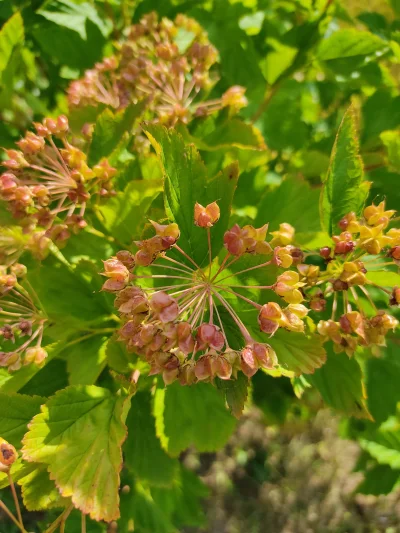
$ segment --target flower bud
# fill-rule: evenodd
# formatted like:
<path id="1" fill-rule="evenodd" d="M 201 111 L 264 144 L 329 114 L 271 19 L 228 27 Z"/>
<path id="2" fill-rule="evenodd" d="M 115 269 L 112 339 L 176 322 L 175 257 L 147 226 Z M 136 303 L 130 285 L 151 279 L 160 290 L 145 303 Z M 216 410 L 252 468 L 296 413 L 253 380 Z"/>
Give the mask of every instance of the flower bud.
<path id="1" fill-rule="evenodd" d="M 0 464 L 6 467 L 10 467 L 17 459 L 18 455 L 16 450 L 14 446 L 10 444 L 4 439 L 0 437 Z"/>
<path id="2" fill-rule="evenodd" d="M 319 251 L 320 256 L 324 258 L 325 259 L 329 259 L 330 257 L 331 252 L 331 248 L 329 247 L 321 247 Z"/>
<path id="3" fill-rule="evenodd" d="M 204 207 L 200 204 L 196 202 L 194 209 L 194 222 L 197 226 L 205 228 L 211 227 L 219 220 L 220 216 L 220 211 L 219 207 L 216 202 L 211 203 Z"/>
<path id="4" fill-rule="evenodd" d="M 34 347 L 32 348 L 28 348 L 25 353 L 24 362 L 24 364 L 28 364 L 33 363 L 37 365 L 39 365 L 47 358 L 48 354 L 43 348 L 39 347 Z"/>
<path id="5" fill-rule="evenodd" d="M 179 308 L 177 303 L 175 299 L 168 295 L 166 292 L 160 291 L 153 294 L 150 300 L 150 306 L 154 312 L 161 322 L 166 323 L 174 321 L 178 317 L 179 313 Z"/>
<path id="6" fill-rule="evenodd" d="M 222 349 L 225 343 L 224 338 L 222 334 L 215 325 L 202 323 L 197 330 L 197 346 L 200 351 L 208 347 L 210 347 L 218 351 Z"/>

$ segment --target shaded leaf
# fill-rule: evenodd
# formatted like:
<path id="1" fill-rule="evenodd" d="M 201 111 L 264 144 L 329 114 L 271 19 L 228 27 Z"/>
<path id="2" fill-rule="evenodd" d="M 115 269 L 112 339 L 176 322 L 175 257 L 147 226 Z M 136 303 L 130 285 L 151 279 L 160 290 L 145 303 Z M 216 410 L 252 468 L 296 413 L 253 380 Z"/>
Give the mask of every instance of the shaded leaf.
<path id="1" fill-rule="evenodd" d="M 97 334 L 97 336 L 82 340 L 82 342 L 76 343 L 71 347 L 60 353 L 67 356 L 67 360 L 70 385 L 90 385 L 94 384 L 106 365 L 106 349 L 108 338 Z"/>
<path id="2" fill-rule="evenodd" d="M 128 437 L 124 446 L 124 455 L 126 464 L 134 476 L 140 480 L 156 486 L 167 486 L 171 485 L 178 474 L 179 464 L 177 460 L 168 456 L 166 452 L 162 449 L 161 444 L 156 434 L 155 424 L 155 420 L 152 413 L 151 396 L 149 392 L 139 392 L 133 398 L 131 402 L 131 408 L 126 421 L 128 429 Z"/>
<path id="3" fill-rule="evenodd" d="M 362 372 L 360 366 L 355 358 L 350 358 L 344 353 L 336 354 L 329 348 L 327 362 L 312 375 L 308 376 L 307 380 L 318 389 L 325 403 L 331 407 L 350 416 L 355 416 L 363 418 L 371 418 L 366 402 L 366 395 Z"/>
<path id="4" fill-rule="evenodd" d="M 24 38 L 24 29 L 23 20 L 20 13 L 16 12 L 4 25 L 0 31 L 0 79 L 10 60 L 14 49 L 17 45 L 23 42 Z"/>
<path id="5" fill-rule="evenodd" d="M 27 430 L 28 424 L 31 420 L 40 410 L 41 405 L 46 403 L 46 398 L 35 396 L 31 396 L 20 394 L 10 394 L 0 393 L 0 436 L 12 444 L 18 449 L 20 448 L 22 439 Z"/>
<path id="6" fill-rule="evenodd" d="M 236 418 L 240 418 L 243 412 L 248 395 L 249 380 L 244 374 L 240 372 L 237 377 L 237 379 L 226 380 L 216 379 L 217 388 L 220 389 L 223 393 L 228 406 L 231 412 Z"/>
<path id="7" fill-rule="evenodd" d="M 155 412 L 157 433 L 163 446 L 172 456 L 176 456 L 191 445 L 195 445 L 199 452 L 209 452 L 214 451 L 224 446 L 235 428 L 236 421 L 226 409 L 224 400 L 215 388 L 210 384 L 199 383 L 191 387 L 184 387 L 176 382 L 164 389 L 158 389 L 155 398 Z"/>

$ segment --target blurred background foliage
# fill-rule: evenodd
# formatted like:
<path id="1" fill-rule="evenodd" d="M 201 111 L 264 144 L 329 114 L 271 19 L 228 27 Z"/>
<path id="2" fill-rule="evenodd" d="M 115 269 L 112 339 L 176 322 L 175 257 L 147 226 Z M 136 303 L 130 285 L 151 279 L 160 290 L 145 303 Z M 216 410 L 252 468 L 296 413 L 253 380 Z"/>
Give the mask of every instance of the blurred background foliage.
<path id="1" fill-rule="evenodd" d="M 356 1 L 304 0 L 111 0 L 85 1 L 73 0 L 0 1 L 0 147 L 11 147 L 33 120 L 69 112 L 65 95 L 68 85 L 105 56 L 112 54 L 126 28 L 151 10 L 172 19 L 180 12 L 194 18 L 204 27 L 219 53 L 219 80 L 212 92 L 219 95 L 233 84 L 245 86 L 249 105 L 240 112 L 243 119 L 254 122 L 261 132 L 267 147 L 258 151 L 227 148 L 211 140 L 198 146 L 209 169 L 217 170 L 234 159 L 239 159 L 241 175 L 233 209 L 237 218 L 270 220 L 270 229 L 275 230 L 282 220 L 293 224 L 300 234 L 312 233 L 318 247 L 319 218 L 318 211 L 319 186 L 327 168 L 336 132 L 346 109 L 352 103 L 356 111 L 362 156 L 367 180 L 371 182 L 370 201 L 386 200 L 389 208 L 400 210 L 400 6 L 399 0 Z M 152 492 L 152 499 L 138 488 L 134 505 L 141 511 L 140 532 L 197 531 L 197 526 L 214 533 L 303 532 L 333 532 L 400 531 L 400 446 L 400 424 L 397 411 L 400 394 L 400 339 L 396 336 L 378 356 L 359 361 L 365 377 L 368 409 L 374 420 L 334 417 L 323 405 L 320 395 L 308 385 L 319 382 L 324 402 L 349 414 L 346 404 L 340 405 L 342 378 L 332 359 L 309 379 L 296 378 L 294 384 L 259 373 L 253 378 L 252 397 L 255 409 L 249 409 L 225 449 L 213 455 L 188 451 L 181 459 L 188 468 L 198 472 L 210 490 L 189 478 L 184 482 L 193 489 L 187 501 L 180 501 L 185 511 L 173 517 L 162 490 Z M 118 178 L 123 182 L 159 178 L 158 169 L 151 157 L 138 161 L 131 157 Z M 190 135 L 204 140 L 209 124 L 200 122 L 191 126 Z M 72 515 L 65 531 L 73 533 L 80 517 Z M 0 531 L 6 533 L 15 531 L 0 515 Z M 105 531 L 105 526 L 90 524 L 88 531 Z M 32 525 L 43 519 L 42 515 L 32 515 Z M 204 499 L 208 526 L 199 502 Z M 74 256 L 74 240 L 66 256 Z M 150 198 L 157 210 L 157 194 Z M 322 386 L 334 374 L 336 381 Z M 102 249 L 99 258 L 110 254 Z M 129 523 L 123 531 L 132 531 Z"/>

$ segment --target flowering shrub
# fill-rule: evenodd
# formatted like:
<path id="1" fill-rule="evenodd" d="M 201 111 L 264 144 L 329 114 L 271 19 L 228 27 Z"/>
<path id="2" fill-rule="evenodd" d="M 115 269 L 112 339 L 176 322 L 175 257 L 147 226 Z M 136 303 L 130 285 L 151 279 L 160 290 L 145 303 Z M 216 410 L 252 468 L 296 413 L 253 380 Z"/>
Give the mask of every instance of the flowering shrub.
<path id="1" fill-rule="evenodd" d="M 252 2 L 163 2 L 158 15 L 151 4 L 53 1 L 11 10 L 0 32 L 1 137 L 0 214 L 0 517 L 21 531 L 121 531 L 172 533 L 185 527 L 206 527 L 201 504 L 208 488 L 178 457 L 190 447 L 212 453 L 225 445 L 243 413 L 254 405 L 263 411 L 267 423 L 283 422 L 300 407 L 311 414 L 322 402 L 346 418 L 343 433 L 361 443 L 365 479 L 358 490 L 375 494 L 393 489 L 400 454 L 398 424 L 400 266 L 398 89 L 395 78 L 399 52 L 395 2 L 389 14 L 354 13 L 338 3 Z"/>

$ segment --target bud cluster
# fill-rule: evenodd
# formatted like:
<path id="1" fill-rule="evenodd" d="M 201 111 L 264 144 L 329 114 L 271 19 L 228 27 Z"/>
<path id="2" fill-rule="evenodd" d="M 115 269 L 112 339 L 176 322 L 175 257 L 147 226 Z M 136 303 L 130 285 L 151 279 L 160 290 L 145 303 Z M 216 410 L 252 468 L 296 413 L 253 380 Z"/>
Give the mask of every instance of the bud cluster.
<path id="1" fill-rule="evenodd" d="M 40 365 L 47 356 L 47 352 L 41 347 L 45 325 L 47 320 L 43 311 L 39 309 L 40 304 L 35 293 L 29 283 L 25 278 L 27 270 L 25 266 L 19 263 L 15 263 L 10 267 L 0 266 L 0 367 L 5 367 L 10 371 L 16 371 L 23 365 L 33 364 Z"/>
<path id="2" fill-rule="evenodd" d="M 320 320 L 317 325 L 317 330 L 324 340 L 331 340 L 336 352 L 344 351 L 349 355 L 353 354 L 358 346 L 385 346 L 385 336 L 397 327 L 399 321 L 384 310 L 377 308 L 369 292 L 371 287 L 389 296 L 389 304 L 397 307 L 400 303 L 400 288 L 381 286 L 369 280 L 368 272 L 386 271 L 386 267 L 399 267 L 400 251 L 400 230 L 396 228 L 387 229 L 395 212 L 385 209 L 385 201 L 378 205 L 372 204 L 364 209 L 362 218 L 358 218 L 355 213 L 349 213 L 338 224 L 343 233 L 333 236 L 333 246 L 321 248 L 318 254 L 324 259 L 325 268 L 316 265 L 302 264 L 297 265 L 301 287 L 302 299 L 308 300 L 310 308 L 316 312 L 323 312 L 327 305 L 328 299 L 332 297 L 332 307 L 331 318 L 327 320 Z M 343 309 L 342 315 L 338 309 Z"/>
<path id="3" fill-rule="evenodd" d="M 196 21 L 183 15 L 178 15 L 174 21 L 165 18 L 158 20 L 157 14 L 153 12 L 144 16 L 139 23 L 132 26 L 128 37 L 120 46 L 118 53 L 95 65 L 94 69 L 88 70 L 82 79 L 72 82 L 68 90 L 69 106 L 82 106 L 103 104 L 118 108 L 123 108 L 144 99 L 147 100 L 146 108 L 150 114 L 150 119 L 155 119 L 171 126 L 178 122 L 188 123 L 193 116 L 204 116 L 226 107 L 235 112 L 247 104 L 243 87 L 235 86 L 226 91 L 221 98 L 204 101 L 204 97 L 210 90 L 216 81 L 211 70 L 217 60 L 217 51 L 210 43 L 205 32 Z M 182 32 L 193 36 L 191 43 L 182 49 L 177 40 Z"/>
<path id="4" fill-rule="evenodd" d="M 1 164 L 7 169 L 0 177 L 0 198 L 6 201 L 14 217 L 18 218 L 28 232 L 37 227 L 42 228 L 45 236 L 60 243 L 69 238 L 71 232 L 77 232 L 85 226 L 84 215 L 87 203 L 92 195 L 108 196 L 113 193 L 111 182 L 116 171 L 105 159 L 92 168 L 88 166 L 86 154 L 70 142 L 68 119 L 62 115 L 55 119 L 46 118 L 40 123 L 35 123 L 36 133 L 30 131 L 17 143 L 19 150 L 6 150 L 7 159 Z"/>
<path id="5" fill-rule="evenodd" d="M 156 233 L 154 237 L 135 243 L 138 249 L 135 253 L 125 250 L 118 252 L 116 256 L 104 262 L 104 276 L 108 277 L 102 289 L 116 294 L 115 306 L 123 322 L 118 338 L 127 345 L 128 350 L 141 356 L 150 366 L 150 375 L 161 374 L 166 384 L 179 380 L 182 385 L 203 381 L 212 381 L 216 377 L 227 380 L 236 377 L 239 370 L 250 378 L 259 368 L 271 369 L 278 363 L 277 355 L 269 344 L 255 340 L 228 300 L 232 295 L 256 309 L 255 326 L 257 321 L 262 332 L 272 335 L 280 327 L 290 331 L 303 332 L 307 308 L 299 303 L 298 288 L 302 286 L 296 273 L 291 271 L 279 276 L 276 284 L 268 286 L 244 286 L 231 283 L 233 276 L 261 268 L 261 272 L 269 266 L 286 268 L 299 261 L 302 252 L 290 244 L 295 231 L 289 224 L 282 224 L 280 230 L 274 233 L 271 241 L 267 243 L 268 225 L 258 228 L 249 225 L 242 227 L 236 224 L 224 234 L 225 256 L 217 271 L 213 270 L 211 248 L 211 229 L 219 221 L 220 212 L 217 202 L 204 206 L 197 203 L 194 208 L 194 224 L 203 229 L 208 242 L 209 264 L 203 269 L 178 245 L 179 231 L 177 224 L 162 225 L 151 221 Z M 242 293 L 243 289 L 248 292 L 255 289 L 274 291 L 288 304 L 283 308 L 273 302 L 261 306 Z M 229 267 L 249 254 L 260 258 L 259 264 L 235 273 Z M 236 328 L 244 341 L 242 349 L 232 349 L 229 344 L 227 326 Z"/>

